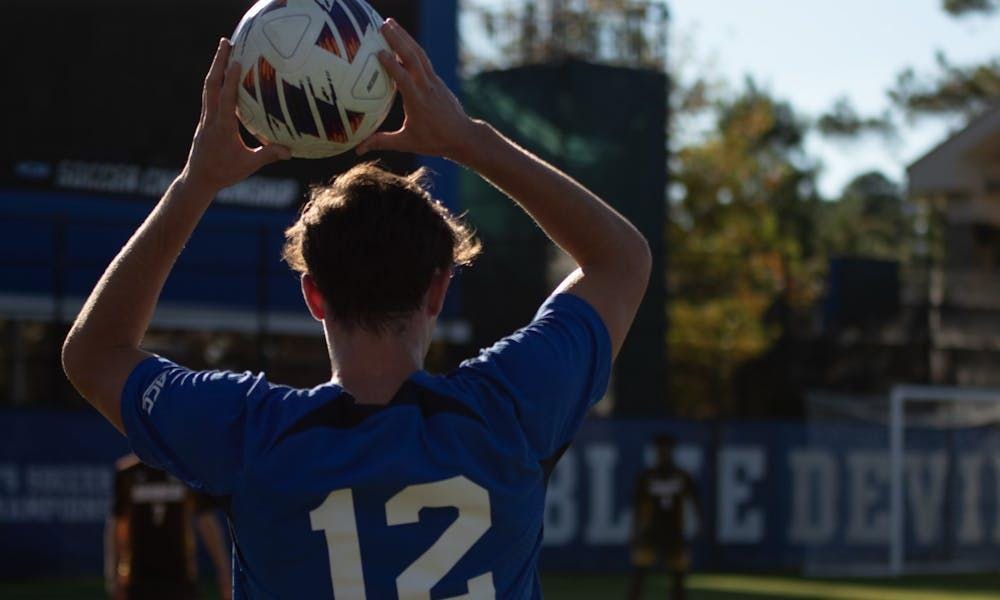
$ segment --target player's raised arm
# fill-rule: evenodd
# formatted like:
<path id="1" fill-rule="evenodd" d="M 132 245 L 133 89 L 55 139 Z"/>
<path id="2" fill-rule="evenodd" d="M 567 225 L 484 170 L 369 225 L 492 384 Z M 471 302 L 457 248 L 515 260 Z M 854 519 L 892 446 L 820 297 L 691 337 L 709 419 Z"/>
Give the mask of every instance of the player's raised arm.
<path id="1" fill-rule="evenodd" d="M 240 75 L 240 65 L 227 66 L 231 46 L 228 40 L 221 40 L 211 69 L 205 81 L 202 112 L 186 167 L 153 211 L 106 270 L 83 307 L 63 346 L 63 364 L 66 374 L 77 390 L 123 433 L 120 399 L 126 380 L 136 365 L 149 355 L 140 350 L 140 345 L 153 315 L 161 290 L 174 263 L 201 217 L 219 191 L 244 179 L 268 163 L 291 157 L 288 150 L 277 146 L 252 149 L 245 147 L 239 135 L 235 107 Z"/>
<path id="2" fill-rule="evenodd" d="M 394 21 L 388 20 L 382 31 L 397 56 L 384 53 L 379 58 L 395 80 L 403 96 L 406 113 L 405 126 L 398 132 L 377 134 L 361 145 L 359 152 L 381 149 L 396 150 L 443 156 L 474 170 L 512 198 L 540 225 L 550 238 L 573 258 L 580 268 L 560 286 L 560 291 L 568 291 L 587 300 L 598 312 L 608 329 L 614 355 L 619 351 L 646 289 L 651 269 L 651 256 L 647 241 L 623 216 L 577 182 L 510 141 L 484 122 L 472 120 L 435 72 L 423 49 Z"/>

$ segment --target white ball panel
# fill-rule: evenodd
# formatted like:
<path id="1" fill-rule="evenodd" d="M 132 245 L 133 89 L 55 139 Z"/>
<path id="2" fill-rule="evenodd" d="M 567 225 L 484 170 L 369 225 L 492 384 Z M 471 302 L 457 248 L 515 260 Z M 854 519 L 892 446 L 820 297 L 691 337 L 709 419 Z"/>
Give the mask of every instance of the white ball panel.
<path id="1" fill-rule="evenodd" d="M 287 60 L 292 58 L 303 42 L 312 20 L 308 15 L 292 15 L 268 20 L 262 29 L 265 37 L 274 49 L 283 58 Z"/>

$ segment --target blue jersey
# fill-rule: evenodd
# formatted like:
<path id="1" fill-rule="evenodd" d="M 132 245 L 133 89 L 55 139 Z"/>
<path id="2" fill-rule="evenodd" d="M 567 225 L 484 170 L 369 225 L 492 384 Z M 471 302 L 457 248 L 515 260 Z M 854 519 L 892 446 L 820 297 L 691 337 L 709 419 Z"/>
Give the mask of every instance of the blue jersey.
<path id="1" fill-rule="evenodd" d="M 542 306 L 532 323 L 443 377 L 419 372 L 410 377 L 387 406 L 362 405 L 334 382 L 303 390 L 270 383 L 261 374 L 191 371 L 156 356 L 140 363 L 129 377 L 122 398 L 122 416 L 132 448 L 143 461 L 174 474 L 193 487 L 221 499 L 234 537 L 234 598 L 438 599 L 449 598 L 540 598 L 537 561 L 541 543 L 546 480 L 553 464 L 577 431 L 588 409 L 605 393 L 612 359 L 608 331 L 593 308 L 577 296 L 559 293 Z"/>

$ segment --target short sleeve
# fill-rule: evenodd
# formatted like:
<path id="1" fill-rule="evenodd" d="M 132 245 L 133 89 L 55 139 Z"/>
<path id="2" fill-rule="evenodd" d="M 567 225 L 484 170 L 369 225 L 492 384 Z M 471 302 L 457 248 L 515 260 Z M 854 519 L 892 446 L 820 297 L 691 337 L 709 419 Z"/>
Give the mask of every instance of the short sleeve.
<path id="1" fill-rule="evenodd" d="M 531 324 L 485 350 L 477 357 L 464 363 L 458 372 L 464 376 L 477 377 L 503 389 L 513 402 L 516 413 L 528 441 L 541 460 L 551 457 L 572 440 L 589 409 L 602 398 L 607 388 L 611 369 L 611 345 L 607 328 L 595 310 L 583 298 L 567 293 L 555 294 L 541 307 Z"/>
<path id="2" fill-rule="evenodd" d="M 243 441 L 247 402 L 255 387 L 264 382 L 262 376 L 215 371 L 195 372 L 158 357 L 152 357 L 140 363 L 129 376 L 122 394 L 122 416 L 129 441 L 135 454 L 145 463 L 173 474 L 194 489 L 214 495 L 230 494 L 243 465 Z"/>

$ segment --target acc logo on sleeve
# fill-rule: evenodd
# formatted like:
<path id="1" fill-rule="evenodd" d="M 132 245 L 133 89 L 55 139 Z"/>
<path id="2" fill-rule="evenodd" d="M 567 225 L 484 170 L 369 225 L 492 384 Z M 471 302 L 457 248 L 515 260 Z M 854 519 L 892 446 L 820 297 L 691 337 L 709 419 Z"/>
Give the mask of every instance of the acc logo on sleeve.
<path id="1" fill-rule="evenodd" d="M 166 380 L 167 373 L 163 372 L 149 385 L 143 394 L 141 408 L 148 414 L 150 414 L 162 390 Z"/>

